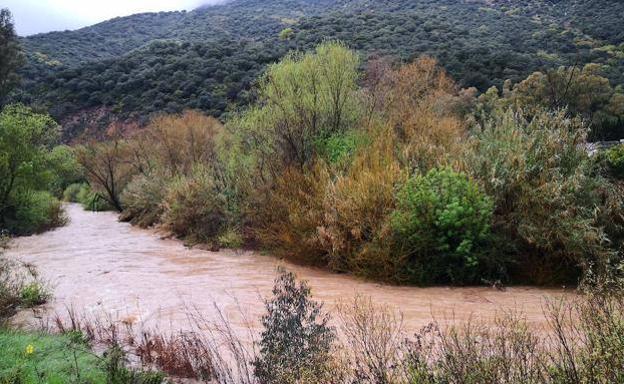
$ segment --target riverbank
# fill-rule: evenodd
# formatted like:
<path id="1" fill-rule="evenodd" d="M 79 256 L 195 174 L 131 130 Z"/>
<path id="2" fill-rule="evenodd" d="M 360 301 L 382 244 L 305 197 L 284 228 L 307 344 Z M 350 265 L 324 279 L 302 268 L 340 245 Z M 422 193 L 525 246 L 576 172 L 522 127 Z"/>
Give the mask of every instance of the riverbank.
<path id="1" fill-rule="evenodd" d="M 283 266 L 309 282 L 315 299 L 324 302 L 326 309 L 332 310 L 338 303 L 348 301 L 359 295 L 369 296 L 374 303 L 387 305 L 402 312 L 405 330 L 415 332 L 435 319 L 443 325 L 468 320 L 493 321 L 497 314 L 510 311 L 521 311 L 530 325 L 540 328 L 546 324 L 543 307 L 546 300 L 560 297 L 566 293 L 562 290 L 525 287 L 511 287 L 502 291 L 487 287 L 455 288 L 444 287 L 426 288 L 388 286 L 315 269 L 292 265 L 255 252 L 226 250 L 214 252 L 186 248 L 181 241 L 160 238 L 159 234 L 118 222 L 116 214 L 109 212 L 94 213 L 85 211 L 78 205 L 71 204 L 66 207 L 69 225 L 40 235 L 15 239 L 6 256 L 37 264 L 43 279 L 53 288 L 54 298 L 44 307 L 47 315 L 66 313 L 69 307 L 89 315 L 106 314 L 135 325 L 166 330 L 180 330 L 189 328 L 188 313 L 190 309 L 209 315 L 215 313 L 215 304 L 229 317 L 234 327 L 242 329 L 248 325 L 241 312 L 249 319 L 259 319 L 264 312 L 262 298 L 270 295 L 277 266 Z M 32 315 L 23 312 L 15 321 L 27 323 Z"/>

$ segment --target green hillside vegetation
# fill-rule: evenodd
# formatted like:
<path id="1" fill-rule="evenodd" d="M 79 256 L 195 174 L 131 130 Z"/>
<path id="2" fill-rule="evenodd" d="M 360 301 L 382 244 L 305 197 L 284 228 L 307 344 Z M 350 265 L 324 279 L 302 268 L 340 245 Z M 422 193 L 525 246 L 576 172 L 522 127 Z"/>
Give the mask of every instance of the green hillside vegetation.
<path id="1" fill-rule="evenodd" d="M 118 118 L 143 124 L 146 116 L 157 112 L 178 113 L 188 108 L 197 109 L 216 117 L 250 103 L 254 81 L 270 63 L 276 62 L 293 49 L 308 51 L 327 39 L 339 39 L 362 55 L 361 67 L 367 67 L 370 57 L 389 56 L 401 62 L 408 62 L 424 54 L 435 57 L 462 87 L 474 87 L 483 92 L 494 85 L 501 90 L 505 79 L 517 84 L 535 71 L 595 63 L 613 88 L 624 83 L 624 47 L 619 23 L 624 13 L 624 6 L 620 1 L 570 0 L 551 3 L 540 1 L 497 1 L 401 0 L 283 1 L 235 0 L 222 5 L 207 7 L 193 11 L 135 15 L 116 19 L 76 31 L 58 32 L 33 36 L 21 40 L 29 59 L 28 64 L 21 72 L 24 86 L 13 95 L 13 100 L 41 105 L 65 126 L 64 140 L 80 136 L 88 126 L 87 136 L 101 134 L 110 122 Z M 618 138 L 619 132 L 600 137 Z"/>

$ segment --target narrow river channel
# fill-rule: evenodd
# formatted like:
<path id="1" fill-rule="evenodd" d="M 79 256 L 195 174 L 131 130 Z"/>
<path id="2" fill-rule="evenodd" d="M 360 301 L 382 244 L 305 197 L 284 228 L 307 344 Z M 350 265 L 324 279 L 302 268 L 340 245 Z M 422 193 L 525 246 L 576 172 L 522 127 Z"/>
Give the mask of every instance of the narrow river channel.
<path id="1" fill-rule="evenodd" d="M 435 319 L 442 323 L 472 319 L 491 321 L 499 312 L 513 310 L 522 312 L 530 324 L 539 327 L 545 324 L 543 309 L 545 300 L 565 294 L 562 290 L 515 287 L 502 291 L 488 287 L 470 288 L 427 288 L 387 286 L 325 271 L 292 265 L 255 252 L 225 250 L 214 252 L 186 248 L 179 240 L 164 240 L 154 231 L 139 229 L 118 221 L 115 213 L 88 213 L 77 205 L 68 205 L 66 209 L 70 220 L 68 226 L 40 235 L 15 239 L 7 256 L 34 264 L 53 290 L 53 300 L 46 306 L 44 315 L 63 314 L 68 307 L 88 315 L 106 314 L 120 320 L 163 329 L 185 329 L 188 325 L 188 313 L 191 308 L 207 315 L 214 314 L 216 304 L 236 326 L 243 326 L 241 312 L 253 319 L 260 317 L 264 311 L 262 298 L 269 295 L 278 265 L 282 265 L 310 283 L 314 297 L 325 303 L 325 309 L 331 310 L 338 302 L 351 300 L 357 295 L 370 296 L 375 303 L 388 305 L 402 312 L 406 330 L 415 331 Z"/>

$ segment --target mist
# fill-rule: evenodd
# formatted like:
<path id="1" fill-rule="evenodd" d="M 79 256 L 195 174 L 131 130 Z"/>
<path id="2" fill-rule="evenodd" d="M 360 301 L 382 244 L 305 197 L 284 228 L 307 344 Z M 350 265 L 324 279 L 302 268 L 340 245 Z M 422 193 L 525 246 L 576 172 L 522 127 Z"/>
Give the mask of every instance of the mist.
<path id="1" fill-rule="evenodd" d="M 169 0 L 118 0 L 96 1 L 72 0 L 3 0 L 0 8 L 9 8 L 13 15 L 18 35 L 25 36 L 54 31 L 73 30 L 101 22 L 116 17 L 126 16 L 137 13 L 147 12 L 191 10 L 203 5 L 210 5 L 224 2 L 220 0 L 179 0 L 174 2 Z"/>

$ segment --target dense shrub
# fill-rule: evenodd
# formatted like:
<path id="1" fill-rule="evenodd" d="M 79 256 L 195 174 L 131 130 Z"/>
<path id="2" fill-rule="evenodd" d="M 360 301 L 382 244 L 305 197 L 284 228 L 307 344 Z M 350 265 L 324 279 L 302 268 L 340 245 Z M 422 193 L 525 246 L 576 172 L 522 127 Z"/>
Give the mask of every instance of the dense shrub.
<path id="1" fill-rule="evenodd" d="M 22 105 L 10 105 L 3 108 L 0 114 L 0 228 L 9 230 L 19 234 L 27 234 L 41 231 L 62 224 L 60 204 L 51 196 L 40 191 L 53 187 L 62 172 L 55 172 L 54 167 L 60 163 L 57 155 L 59 151 L 54 151 L 53 146 L 57 136 L 58 126 L 48 115 L 39 114 Z"/>
<path id="2" fill-rule="evenodd" d="M 229 123 L 238 139 L 239 146 L 246 148 L 242 153 L 266 176 L 272 177 L 289 167 L 301 168 L 311 165 L 317 156 L 319 147 L 332 137 L 341 137 L 357 123 L 361 112 L 357 96 L 357 85 L 359 60 L 356 53 L 348 49 L 342 43 L 330 42 L 319 45 L 313 53 L 292 53 L 278 63 L 271 65 L 259 82 L 259 101 Z"/>
<path id="3" fill-rule="evenodd" d="M 252 218 L 255 233 L 263 245 L 286 257 L 291 260 L 302 263 L 320 265 L 326 265 L 326 253 L 321 245 L 317 230 L 318 226 L 322 223 L 324 212 L 323 204 L 324 196 L 330 177 L 328 169 L 317 163 L 312 168 L 301 170 L 294 168 L 287 168 L 275 181 L 272 189 L 257 195 Z"/>
<path id="4" fill-rule="evenodd" d="M 124 211 L 120 214 L 120 219 L 142 227 L 148 227 L 157 223 L 160 219 L 164 211 L 162 205 L 167 189 L 167 182 L 168 178 L 160 175 L 152 175 L 148 176 L 140 175 L 136 175 L 133 179 L 126 187 L 121 195 L 121 200 L 124 206 Z"/>
<path id="5" fill-rule="evenodd" d="M 93 191 L 89 184 L 83 183 L 80 188 L 76 196 L 76 201 L 82 205 L 84 209 L 95 212 L 106 211 L 110 211 L 114 210 L 110 203 L 99 194 Z"/>
<path id="6" fill-rule="evenodd" d="M 48 192 L 25 190 L 17 193 L 12 202 L 15 208 L 11 219 L 6 220 L 7 228 L 10 232 L 25 235 L 40 233 L 65 224 L 67 220 L 60 202 Z"/>
<path id="7" fill-rule="evenodd" d="M 466 175 L 447 169 L 433 169 L 423 176 L 413 176 L 399 192 L 397 198 L 397 207 L 390 219 L 395 238 L 397 257 L 402 258 L 402 270 L 398 272 L 408 281 L 420 284 L 441 283 L 451 282 L 458 284 L 478 282 L 484 266 L 483 253 L 490 239 L 490 230 L 493 207 L 491 200 L 479 190 L 479 186 Z"/>
<path id="8" fill-rule="evenodd" d="M 78 195 L 80 191 L 83 186 L 83 183 L 75 183 L 68 185 L 63 192 L 63 201 L 68 202 L 78 202 Z"/>
<path id="9" fill-rule="evenodd" d="M 463 120 L 447 106 L 455 104 L 451 101 L 456 97 L 456 84 L 433 58 L 422 57 L 395 70 L 381 67 L 379 73 L 372 75 L 379 77 L 378 84 L 371 85 L 368 90 L 375 105 L 377 112 L 396 133 L 398 151 L 402 162 L 412 170 L 425 172 L 432 167 L 446 165 L 450 156 L 458 150 L 460 142 L 465 135 L 466 130 Z"/>
<path id="10" fill-rule="evenodd" d="M 614 176 L 620 179 L 624 179 L 624 145 L 618 145 L 608 150 L 606 155 L 608 164 L 611 172 Z"/>
<path id="11" fill-rule="evenodd" d="M 335 271 L 352 271 L 360 275 L 382 279 L 393 279 L 395 271 L 391 260 L 387 234 L 384 227 L 388 216 L 394 208 L 396 187 L 404 182 L 406 174 L 394 157 L 393 149 L 396 141 L 385 133 L 375 138 L 375 144 L 360 151 L 344 174 L 337 175 L 328 185 L 323 200 L 323 216 L 317 230 L 323 250 L 327 253 L 328 266 Z"/>
<path id="12" fill-rule="evenodd" d="M 217 157 L 215 145 L 215 139 L 222 130 L 222 125 L 218 120 L 193 110 L 188 110 L 178 115 L 164 115 L 158 116 L 151 120 L 149 124 L 139 137 L 134 139 L 132 145 L 134 151 L 130 151 L 129 157 L 143 156 L 147 166 L 138 167 L 141 174 L 147 175 L 149 168 L 158 167 L 161 173 L 168 178 L 179 174 L 186 175 L 190 174 L 196 164 L 203 164 L 207 165 L 215 162 Z"/>
<path id="13" fill-rule="evenodd" d="M 213 172 L 208 168 L 197 165 L 191 175 L 178 177 L 170 184 L 163 202 L 164 211 L 162 223 L 178 236 L 186 238 L 190 241 L 206 242 L 215 240 L 227 226 L 230 219 L 227 199 Z"/>
<path id="14" fill-rule="evenodd" d="M 608 237 L 600 221 L 618 223 L 619 210 L 610 210 L 614 215 L 611 220 L 600 219 L 599 215 L 610 215 L 605 209 L 604 189 L 609 189 L 609 182 L 603 178 L 584 147 L 586 130 L 580 120 L 568 117 L 562 112 L 540 112 L 530 119 L 519 112 L 494 110 L 483 126 L 478 128 L 471 142 L 469 151 L 462 155 L 467 164 L 466 171 L 482 182 L 487 193 L 493 197 L 495 206 L 494 231 L 503 237 L 508 247 L 498 250 L 511 252 L 514 258 L 514 272 L 519 279 L 543 283 L 577 279 L 581 270 L 585 270 L 591 265 L 604 269 L 613 255 Z"/>
<path id="15" fill-rule="evenodd" d="M 56 198 L 64 198 L 63 194 L 66 188 L 73 184 L 77 183 L 84 180 L 81 167 L 78 163 L 72 148 L 64 145 L 60 145 L 53 148 L 47 156 L 46 161 L 50 180 L 47 188 Z"/>

